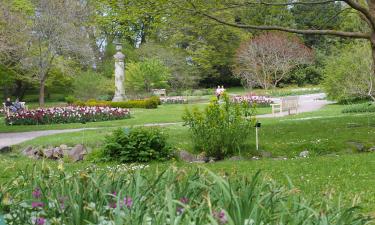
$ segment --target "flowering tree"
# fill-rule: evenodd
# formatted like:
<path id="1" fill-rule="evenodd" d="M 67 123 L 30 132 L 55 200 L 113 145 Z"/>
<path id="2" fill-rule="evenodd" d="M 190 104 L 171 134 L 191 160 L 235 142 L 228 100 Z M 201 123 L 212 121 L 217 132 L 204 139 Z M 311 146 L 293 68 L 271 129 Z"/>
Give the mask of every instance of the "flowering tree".
<path id="1" fill-rule="evenodd" d="M 298 65 L 311 63 L 313 59 L 312 50 L 307 47 L 295 36 L 292 37 L 280 32 L 268 32 L 254 38 L 241 44 L 236 55 L 236 63 L 234 71 L 235 75 L 243 80 L 247 86 L 260 86 L 265 89 L 276 86 L 282 79 L 286 78 L 289 72 Z"/>

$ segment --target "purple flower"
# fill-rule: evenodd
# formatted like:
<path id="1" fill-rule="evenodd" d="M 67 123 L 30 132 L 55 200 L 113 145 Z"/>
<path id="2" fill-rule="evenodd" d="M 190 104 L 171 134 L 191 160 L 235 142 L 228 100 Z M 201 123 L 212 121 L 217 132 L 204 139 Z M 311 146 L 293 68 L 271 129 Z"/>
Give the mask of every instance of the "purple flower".
<path id="1" fill-rule="evenodd" d="M 60 206 L 63 210 L 65 207 L 65 200 L 68 198 L 66 197 L 59 197 L 58 200 L 60 204 Z"/>
<path id="2" fill-rule="evenodd" d="M 38 217 L 40 218 L 35 219 L 35 224 L 38 225 L 44 225 L 46 221 L 46 219 L 42 217 Z"/>
<path id="3" fill-rule="evenodd" d="M 131 208 L 133 203 L 133 201 L 131 197 L 125 197 L 124 200 L 124 206 L 128 207 L 126 208 Z"/>
<path id="4" fill-rule="evenodd" d="M 182 207 L 177 207 L 176 212 L 177 210 L 177 215 L 181 215 L 184 211 L 184 208 Z"/>
<path id="5" fill-rule="evenodd" d="M 117 208 L 117 203 L 115 202 L 111 202 L 110 204 L 109 202 L 109 207 L 115 209 L 113 208 Z"/>
<path id="6" fill-rule="evenodd" d="M 42 202 L 32 202 L 31 206 L 32 204 L 32 208 L 37 208 L 45 206 L 44 205 L 44 203 Z"/>
<path id="7" fill-rule="evenodd" d="M 226 224 L 228 221 L 224 210 L 220 210 L 222 211 L 217 212 L 219 211 L 213 211 L 213 215 L 219 223 L 220 224 Z"/>
<path id="8" fill-rule="evenodd" d="M 117 192 L 115 191 L 111 194 L 116 197 L 117 196 Z"/>
<path id="9" fill-rule="evenodd" d="M 42 193 L 41 192 L 40 188 L 35 188 L 33 192 L 32 191 L 32 196 L 37 199 L 41 198 Z"/>
<path id="10" fill-rule="evenodd" d="M 184 197 L 180 199 L 180 202 L 184 204 L 188 204 L 189 200 L 187 197 Z"/>

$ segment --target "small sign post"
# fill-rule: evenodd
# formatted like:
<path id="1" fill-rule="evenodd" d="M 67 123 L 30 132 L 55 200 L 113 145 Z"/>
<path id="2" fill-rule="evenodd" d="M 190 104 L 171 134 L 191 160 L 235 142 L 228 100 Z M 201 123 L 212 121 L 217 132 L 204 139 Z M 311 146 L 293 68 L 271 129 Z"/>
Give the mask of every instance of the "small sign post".
<path id="1" fill-rule="evenodd" d="M 255 125 L 256 131 L 256 150 L 259 151 L 259 143 L 258 130 L 261 126 L 261 123 L 257 121 Z"/>

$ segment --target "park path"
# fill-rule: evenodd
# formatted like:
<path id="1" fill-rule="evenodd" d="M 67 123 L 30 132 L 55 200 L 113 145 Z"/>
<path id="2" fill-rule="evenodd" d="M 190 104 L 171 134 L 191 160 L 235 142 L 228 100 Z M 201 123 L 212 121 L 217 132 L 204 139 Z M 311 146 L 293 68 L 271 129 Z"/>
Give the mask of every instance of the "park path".
<path id="1" fill-rule="evenodd" d="M 73 132 L 77 132 L 85 130 L 89 130 L 105 128 L 104 126 L 100 128 L 87 128 L 73 129 L 55 130 L 33 131 L 29 132 L 9 133 L 0 133 L 0 149 L 4 147 L 19 144 L 25 141 L 31 140 L 35 138 L 50 135 L 56 134 Z M 326 105 L 332 103 L 324 99 L 326 94 L 322 93 L 317 94 L 301 95 L 299 98 L 299 105 L 298 112 L 300 113 L 305 112 L 309 112 L 318 110 Z M 282 113 L 277 113 L 275 116 L 271 114 L 260 115 L 256 118 L 264 118 L 283 117 L 288 115 L 286 111 Z M 153 123 L 141 125 L 144 126 L 167 126 L 172 125 L 181 124 L 181 121 L 176 123 Z M 280 102 L 280 98 L 273 98 L 272 100 L 277 103 Z"/>

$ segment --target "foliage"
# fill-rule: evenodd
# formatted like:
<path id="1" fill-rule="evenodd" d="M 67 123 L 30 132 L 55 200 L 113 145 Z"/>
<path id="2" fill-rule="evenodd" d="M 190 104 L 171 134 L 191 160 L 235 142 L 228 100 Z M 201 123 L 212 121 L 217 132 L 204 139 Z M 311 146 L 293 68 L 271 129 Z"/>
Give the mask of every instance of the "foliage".
<path id="1" fill-rule="evenodd" d="M 75 97 L 80 99 L 83 100 L 94 99 L 98 97 L 109 93 L 113 94 L 113 89 L 112 81 L 97 73 L 88 71 L 81 74 L 80 75 L 75 77 L 73 84 L 73 88 Z"/>
<path id="2" fill-rule="evenodd" d="M 135 63 L 129 63 L 127 66 L 126 82 L 125 83 L 127 90 L 134 92 L 141 92 L 150 93 L 152 89 L 167 88 L 168 86 L 167 82 L 170 76 L 170 70 L 157 59 L 145 59 L 144 61 Z"/>
<path id="3" fill-rule="evenodd" d="M 69 104 L 72 104 L 76 101 L 78 100 L 73 96 L 71 95 L 65 97 L 65 102 Z"/>
<path id="4" fill-rule="evenodd" d="M 160 99 L 157 97 L 151 97 L 146 99 L 140 100 L 130 100 L 122 102 L 116 102 L 99 100 L 91 99 L 85 102 L 77 101 L 74 102 L 75 105 L 82 106 L 98 106 L 102 107 L 107 106 L 107 107 L 124 108 L 143 108 L 152 109 L 157 108 L 160 103 Z"/>
<path id="5" fill-rule="evenodd" d="M 243 102 L 239 104 L 232 102 L 226 94 L 224 94 L 222 102 L 215 99 L 211 100 L 209 106 L 202 112 L 195 108 L 192 111 L 186 110 L 183 118 L 185 125 L 189 127 L 192 137 L 194 145 L 196 150 L 204 151 L 209 156 L 215 157 L 219 159 L 230 156 L 244 149 L 246 141 L 254 124 L 254 119 L 250 116 L 254 116 L 254 111 L 247 103 Z"/>
<path id="6" fill-rule="evenodd" d="M 311 49 L 307 48 L 296 36 L 289 36 L 283 33 L 270 32 L 258 36 L 250 40 L 243 43 L 237 51 L 236 58 L 236 65 L 234 70 L 237 77 L 241 78 L 245 85 L 249 87 L 259 86 L 265 89 L 273 88 L 277 86 L 279 82 L 288 77 L 288 73 L 297 66 L 311 63 L 313 56 Z"/>
<path id="7" fill-rule="evenodd" d="M 350 105 L 346 107 L 342 110 L 342 113 L 360 113 L 371 112 L 375 112 L 375 104 L 373 103 L 361 103 L 363 104 L 358 104 Z"/>
<path id="8" fill-rule="evenodd" d="M 166 45 L 162 45 L 153 43 L 146 43 L 139 48 L 138 53 L 142 59 L 152 58 L 157 59 L 165 65 L 169 70 L 171 75 L 168 80 L 168 84 L 169 84 L 172 90 L 183 90 L 189 88 L 195 87 L 199 78 L 198 75 L 197 65 L 193 64 L 188 61 L 188 54 L 181 49 L 177 48 L 172 48 Z"/>
<path id="9" fill-rule="evenodd" d="M 369 46 L 363 43 L 358 43 L 349 45 L 326 59 L 324 71 L 325 72 L 324 87 L 329 98 L 339 101 L 348 101 L 356 99 L 371 98 L 375 99 L 375 81 L 372 69 L 372 61 Z"/>
<path id="10" fill-rule="evenodd" d="M 124 163 L 134 162 L 138 162 L 161 161 L 169 159 L 171 156 L 171 149 L 168 145 L 166 140 L 167 138 L 165 134 L 161 130 L 157 128 L 138 127 L 136 128 L 132 128 L 129 130 L 128 128 L 122 129 L 118 129 L 106 138 L 103 149 L 102 153 L 105 161 L 118 161 Z"/>
<path id="11" fill-rule="evenodd" d="M 48 167 L 29 169 L 20 173 L 16 178 L 6 183 L 3 187 L 0 196 L 0 210 L 4 212 L 7 223 L 24 224 L 161 224 L 188 224 L 192 222 L 199 224 L 227 225 L 242 224 L 338 224 L 357 225 L 370 223 L 372 219 L 359 213 L 356 206 L 348 208 L 342 207 L 340 203 L 335 203 L 328 199 L 321 202 L 304 198 L 297 188 L 281 186 L 272 180 L 263 178 L 259 173 L 250 179 L 246 177 L 238 177 L 224 178 L 206 169 L 198 169 L 190 173 L 172 167 L 162 172 L 151 172 L 149 177 L 140 170 L 151 170 L 143 165 L 122 165 L 105 169 L 94 166 L 73 173 L 64 171 L 64 167 L 61 163 L 58 170 L 54 170 Z"/>
<path id="12" fill-rule="evenodd" d="M 33 125 L 46 124 L 69 123 L 82 123 L 99 121 L 116 120 L 128 118 L 130 117 L 130 113 L 128 109 L 121 109 L 105 107 L 58 107 L 52 108 L 41 109 L 26 111 L 21 111 L 10 115 L 5 118 L 6 125 Z"/>

